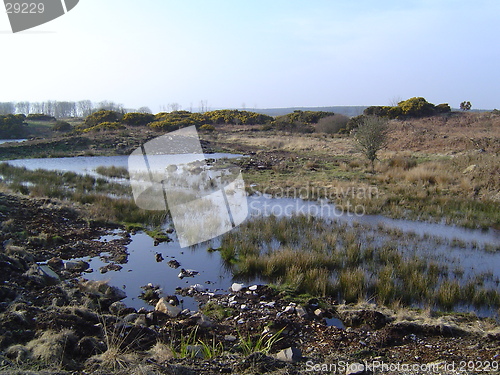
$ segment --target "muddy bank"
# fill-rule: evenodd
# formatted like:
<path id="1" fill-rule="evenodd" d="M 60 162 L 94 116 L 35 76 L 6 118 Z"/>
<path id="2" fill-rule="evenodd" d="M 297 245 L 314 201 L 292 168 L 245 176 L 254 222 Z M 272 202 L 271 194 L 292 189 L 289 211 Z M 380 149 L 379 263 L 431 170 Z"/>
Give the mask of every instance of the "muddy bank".
<path id="1" fill-rule="evenodd" d="M 16 144 L 0 144 L 0 160 L 31 158 L 86 156 L 104 156 L 129 155 L 136 149 L 148 141 L 163 134 L 158 132 L 149 130 L 128 129 L 125 131 L 119 131 L 91 134 L 69 134 L 65 136 L 56 136 L 49 138 L 32 138 L 24 142 Z M 214 152 L 206 141 L 202 141 L 205 152 Z"/>
<path id="2" fill-rule="evenodd" d="M 370 305 L 340 305 L 332 299 L 289 295 L 263 285 L 233 285 L 231 289 L 220 295 L 197 285 L 177 291 L 173 296 L 159 295 L 151 300 L 151 308 L 136 310 L 119 302 L 126 296 L 123 291 L 98 281 L 86 281 L 84 272 L 88 265 L 67 260 L 107 252 L 126 262 L 127 235 L 118 241 L 102 242 L 97 239 L 117 228 L 85 220 L 80 212 L 57 201 L 48 199 L 28 199 L 1 193 L 0 198 L 0 219 L 2 223 L 0 239 L 0 371 L 21 371 L 46 369 L 60 373 L 129 373 L 172 374 L 254 373 L 297 374 L 310 370 L 312 366 L 345 362 L 379 361 L 422 364 L 467 361 L 499 361 L 500 330 L 493 320 L 480 320 L 468 315 L 435 316 L 431 314 L 407 310 L 394 311 Z M 188 294 L 196 297 L 200 304 L 200 311 L 181 310 L 178 303 Z M 333 318 L 343 321 L 345 329 L 330 325 Z"/>

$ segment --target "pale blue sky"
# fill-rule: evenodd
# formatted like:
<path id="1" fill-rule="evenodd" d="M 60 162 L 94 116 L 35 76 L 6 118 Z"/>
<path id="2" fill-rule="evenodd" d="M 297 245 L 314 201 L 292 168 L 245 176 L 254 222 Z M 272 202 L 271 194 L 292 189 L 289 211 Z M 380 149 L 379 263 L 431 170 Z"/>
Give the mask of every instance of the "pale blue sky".
<path id="1" fill-rule="evenodd" d="M 6 13 L 0 13 L 0 101 L 89 100 L 111 100 L 130 108 L 148 106 L 155 112 L 168 103 L 177 102 L 185 109 L 198 109 L 201 100 L 206 100 L 211 108 L 257 107 L 262 108 L 300 106 L 361 105 L 385 105 L 396 99 L 423 96 L 433 103 L 447 102 L 456 108 L 462 100 L 470 100 L 475 108 L 500 108 L 500 50 L 497 45 L 500 34 L 500 0 L 459 1 L 455 0 L 386 1 L 288 0 L 80 0 L 79 4 L 66 15 L 30 31 L 12 35 Z"/>

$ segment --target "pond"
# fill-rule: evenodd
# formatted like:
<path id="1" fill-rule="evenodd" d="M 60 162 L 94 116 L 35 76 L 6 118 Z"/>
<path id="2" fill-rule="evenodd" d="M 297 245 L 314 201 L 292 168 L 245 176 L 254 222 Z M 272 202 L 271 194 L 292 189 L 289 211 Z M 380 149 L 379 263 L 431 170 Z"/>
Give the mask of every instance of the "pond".
<path id="1" fill-rule="evenodd" d="M 52 158 L 20 159 L 6 161 L 10 164 L 17 167 L 24 167 L 30 170 L 40 169 L 73 172 L 81 174 L 88 174 L 94 176 L 98 176 L 95 170 L 98 166 L 111 167 L 128 167 L 128 155 L 121 155 L 119 156 L 86 156 L 74 157 Z M 243 156 L 241 155 L 222 153 L 215 153 L 213 154 L 205 154 L 206 158 L 214 159 L 229 158 L 238 158 Z"/>
<path id="2" fill-rule="evenodd" d="M 500 254 L 497 249 L 500 242 L 500 231 L 492 229 L 488 230 L 467 229 L 445 224 L 420 222 L 387 218 L 379 215 L 359 215 L 343 212 L 333 205 L 323 201 L 310 201 L 288 198 L 275 198 L 259 194 L 248 197 L 249 218 L 273 215 L 278 217 L 300 214 L 311 215 L 355 225 L 363 225 L 376 234 L 390 230 L 395 230 L 414 237 L 418 243 L 419 256 L 438 261 L 443 264 L 452 265 L 454 269 L 461 269 L 466 277 L 482 274 L 490 275 L 487 284 L 497 288 L 500 277 Z M 225 267 L 218 252 L 208 252 L 209 247 L 218 248 L 218 239 L 194 247 L 182 248 L 173 233 L 173 241 L 155 246 L 153 239 L 141 232 L 131 237 L 131 243 L 127 246 L 129 254 L 128 260 L 120 271 L 110 271 L 102 275 L 98 269 L 107 263 L 99 257 L 90 260 L 91 268 L 95 271 L 84 276 L 96 280 L 109 280 L 110 284 L 125 289 L 127 296 L 126 303 L 136 308 L 147 307 L 138 297 L 142 291 L 140 287 L 148 284 L 159 285 L 165 294 L 174 294 L 176 288 L 200 284 L 205 288 L 213 292 L 227 291 L 233 282 L 242 282 L 248 285 L 264 283 L 261 279 L 242 280 L 233 278 L 230 270 Z M 127 167 L 127 156 L 114 156 L 112 157 L 86 157 L 13 160 L 10 164 L 35 169 L 41 168 L 51 170 L 71 171 L 96 175 L 95 169 L 99 166 Z M 181 268 L 199 271 L 194 277 L 180 279 L 178 275 Z M 183 308 L 197 309 L 197 303 L 190 298 L 184 298 Z M 209 158 L 240 157 L 242 155 L 223 154 L 209 154 Z M 174 259 L 182 265 L 176 269 L 169 267 L 167 262 Z M 160 253 L 165 260 L 161 262 L 156 261 L 156 253 Z M 112 241 L 119 233 L 99 240 Z M 401 244 L 400 251 L 404 251 L 405 244 Z M 490 312 L 477 312 L 487 316 Z"/>

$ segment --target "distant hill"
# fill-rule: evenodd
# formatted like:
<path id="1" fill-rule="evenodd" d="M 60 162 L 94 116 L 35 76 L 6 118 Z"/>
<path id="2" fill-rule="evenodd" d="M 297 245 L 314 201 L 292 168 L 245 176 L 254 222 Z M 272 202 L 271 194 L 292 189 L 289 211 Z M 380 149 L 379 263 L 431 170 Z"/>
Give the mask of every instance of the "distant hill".
<path id="1" fill-rule="evenodd" d="M 329 107 L 301 107 L 279 108 L 255 109 L 246 109 L 246 110 L 271 116 L 279 116 L 288 114 L 294 112 L 295 110 L 308 111 L 319 111 L 332 112 L 345 115 L 350 117 L 357 116 L 363 113 L 364 109 L 368 106 L 333 106 Z"/>

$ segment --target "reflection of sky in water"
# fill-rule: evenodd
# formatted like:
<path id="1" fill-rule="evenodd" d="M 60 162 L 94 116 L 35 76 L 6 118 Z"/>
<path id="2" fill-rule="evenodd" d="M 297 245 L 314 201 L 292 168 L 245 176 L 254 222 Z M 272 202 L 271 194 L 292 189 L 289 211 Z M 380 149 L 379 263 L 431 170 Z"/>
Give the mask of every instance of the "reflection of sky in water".
<path id="1" fill-rule="evenodd" d="M 7 142 L 12 142 L 17 143 L 26 141 L 26 139 L 11 139 L 3 140 L 5 139 L 0 139 L 0 144 L 9 143 Z"/>
<path id="2" fill-rule="evenodd" d="M 119 156 L 96 156 L 52 158 L 23 159 L 11 160 L 7 161 L 10 165 L 24 167 L 31 170 L 42 169 L 50 170 L 67 171 L 83 174 L 97 175 L 95 169 L 100 166 L 109 167 L 113 166 L 128 168 L 128 155 L 123 155 Z M 204 155 L 208 158 L 216 159 L 221 158 L 237 158 L 242 156 L 240 155 L 220 153 Z"/>
<path id="3" fill-rule="evenodd" d="M 97 259 L 92 261 L 91 266 L 96 272 L 85 277 L 100 279 L 109 279 L 112 285 L 120 286 L 125 285 L 128 298 L 124 301 L 134 307 L 145 306 L 144 302 L 137 298 L 141 291 L 140 286 L 148 283 L 159 284 L 167 294 L 174 294 L 176 286 L 185 287 L 199 283 L 211 290 L 218 289 L 227 290 L 233 282 L 243 280 L 233 280 L 230 273 L 223 268 L 219 252 L 207 253 L 208 243 L 192 248 L 181 249 L 177 241 L 153 246 L 153 240 L 145 234 L 132 235 L 132 241 L 128 248 L 130 253 L 128 262 L 120 272 L 111 271 L 104 275 L 97 271 L 102 262 Z M 367 235 L 376 234 L 378 225 L 381 221 L 388 228 L 399 223 L 404 224 L 402 230 L 409 229 L 407 233 L 417 233 L 415 239 L 420 241 L 416 244 L 407 237 L 403 237 L 399 243 L 400 250 L 407 255 L 414 254 L 447 266 L 451 278 L 455 269 L 463 268 L 465 277 L 491 271 L 493 278 L 485 281 L 485 286 L 499 288 L 495 282 L 500 276 L 500 254 L 490 253 L 475 249 L 454 247 L 445 241 L 438 245 L 432 238 L 423 239 L 417 234 L 426 233 L 426 228 L 430 228 L 429 232 L 440 235 L 436 237 L 453 239 L 459 238 L 467 242 L 487 243 L 497 238 L 498 233 L 464 229 L 451 227 L 453 236 L 448 236 L 446 231 L 449 226 L 440 224 L 408 223 L 403 220 L 392 220 L 377 216 L 372 218 L 363 217 L 360 221 L 374 229 L 366 230 Z M 201 272 L 196 277 L 180 280 L 177 276 L 181 268 L 192 269 Z M 298 204 L 294 200 L 288 199 L 265 200 L 267 204 L 280 205 Z M 263 198 L 250 197 L 252 210 L 263 209 Z M 173 269 L 166 265 L 173 255 L 181 264 L 180 269 Z M 184 307 L 196 308 L 198 304 L 190 298 L 185 298 Z M 165 260 L 159 264 L 155 260 L 155 252 L 161 252 Z M 246 284 L 263 283 L 259 280 L 247 280 Z M 314 202 L 299 202 L 309 208 Z M 382 234 L 374 239 L 374 244 L 386 235 Z M 218 239 L 212 241 L 212 247 L 218 247 Z M 279 243 L 272 243 L 271 247 L 278 247 Z M 212 284 L 204 284 L 208 280 Z"/>
<path id="4" fill-rule="evenodd" d="M 500 253 L 488 253 L 471 247 L 474 242 L 480 247 L 486 243 L 497 247 L 500 242 L 500 230 L 473 230 L 447 225 L 386 218 L 379 215 L 358 216 L 341 212 L 332 205 L 290 198 L 273 199 L 263 196 L 252 196 L 248 198 L 250 216 L 267 216 L 271 214 L 278 216 L 297 214 L 310 214 L 335 219 L 351 224 L 358 222 L 372 228 L 372 234 L 376 235 L 380 225 L 384 228 L 396 228 L 406 234 L 415 235 L 419 244 L 414 246 L 403 238 L 398 243 L 401 252 L 409 254 L 413 252 L 428 259 L 434 259 L 447 266 L 451 275 L 454 270 L 464 269 L 464 278 L 489 271 L 494 276 L 484 284 L 499 288 L 495 282 L 500 276 Z M 91 263 L 94 273 L 85 275 L 86 278 L 110 280 L 111 284 L 119 287 L 126 286 L 127 298 L 125 302 L 136 308 L 147 305 L 137 297 L 141 292 L 140 286 L 151 283 L 160 285 L 166 294 L 173 294 L 177 286 L 185 287 L 199 283 L 211 290 L 218 288 L 227 290 L 234 281 L 228 271 L 224 269 L 218 252 L 210 253 L 206 251 L 207 245 L 201 245 L 194 248 L 181 249 L 178 241 L 153 246 L 153 240 L 147 235 L 142 233 L 132 236 L 132 241 L 128 246 L 129 256 L 121 271 L 111 271 L 102 275 L 98 270 L 100 266 L 105 265 L 99 258 L 94 258 Z M 95 168 L 99 166 L 127 167 L 128 156 L 113 156 L 111 157 L 83 157 L 15 160 L 8 162 L 16 166 L 23 166 L 33 170 L 38 168 L 94 174 Z M 195 269 L 201 273 L 197 276 L 181 280 L 177 277 L 180 268 Z M 182 264 L 179 269 L 170 268 L 166 263 L 174 257 Z M 185 298 L 184 307 L 196 308 L 197 304 L 190 298 Z M 239 157 L 231 154 L 209 154 L 209 158 L 230 157 Z M 454 239 L 467 243 L 465 248 L 459 248 L 452 245 Z M 165 260 L 159 264 L 155 260 L 155 252 L 161 252 Z M 116 238 L 115 234 L 101 239 L 110 241 Z M 247 284 L 256 283 L 260 280 L 249 280 Z M 193 180 L 199 179 L 194 172 Z M 217 240 L 211 242 L 216 245 Z"/>
<path id="5" fill-rule="evenodd" d="M 193 249 L 189 248 L 181 249 L 177 241 L 162 243 L 157 246 L 153 246 L 153 239 L 144 233 L 131 236 L 132 242 L 127 246 L 129 254 L 127 264 L 122 264 L 123 269 L 119 271 L 110 271 L 105 274 L 99 273 L 99 267 L 106 265 L 99 257 L 93 258 L 90 264 L 94 272 L 90 274 L 84 274 L 85 278 L 97 280 L 109 280 L 110 284 L 122 288 L 125 284 L 127 297 L 124 302 L 137 308 L 148 305 L 137 297 L 143 292 L 140 287 L 150 283 L 161 286 L 165 294 L 174 294 L 176 286 L 184 288 L 196 284 L 202 284 L 209 290 L 220 289 L 227 290 L 233 282 L 231 276 L 221 264 L 219 252 L 209 252 L 204 248 Z M 200 274 L 180 280 L 178 276 L 181 268 L 197 270 Z M 195 309 L 198 305 L 190 298 L 185 298 L 184 307 Z M 181 265 L 178 269 L 170 268 L 166 262 L 175 258 Z M 156 262 L 155 256 L 157 252 L 163 254 L 164 262 Z M 210 280 L 210 284 L 205 283 Z"/>

